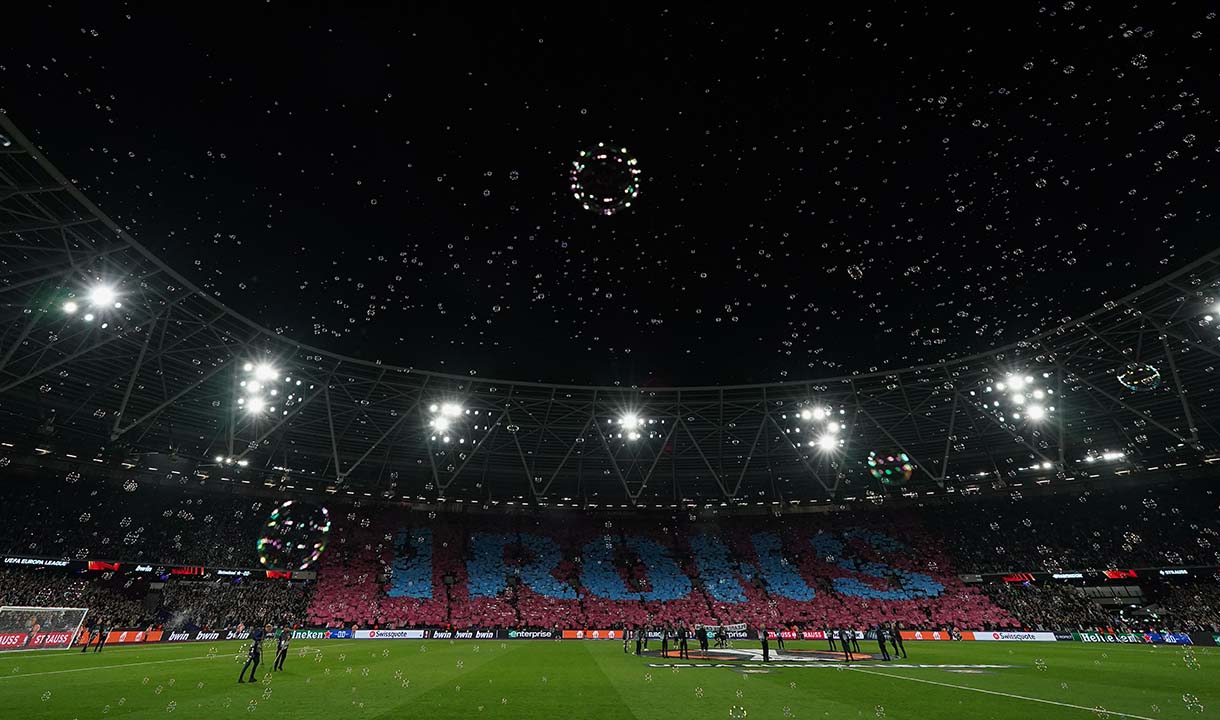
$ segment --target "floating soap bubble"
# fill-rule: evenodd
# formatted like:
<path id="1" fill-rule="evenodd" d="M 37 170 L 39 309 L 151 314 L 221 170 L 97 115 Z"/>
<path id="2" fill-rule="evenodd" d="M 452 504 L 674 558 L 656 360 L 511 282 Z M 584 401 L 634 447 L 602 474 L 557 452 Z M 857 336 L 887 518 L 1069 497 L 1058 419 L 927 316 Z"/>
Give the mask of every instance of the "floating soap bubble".
<path id="1" fill-rule="evenodd" d="M 570 176 L 570 188 L 576 200 L 587 210 L 606 216 L 612 215 L 630 206 L 639 195 L 641 176 L 637 160 L 624 148 L 613 148 L 604 143 L 599 143 L 580 152 L 578 160 L 573 161 Z"/>
<path id="2" fill-rule="evenodd" d="M 304 570 L 317 561 L 325 546 L 331 526 L 328 510 L 324 507 L 304 505 L 289 500 L 273 509 L 263 530 L 263 536 L 257 541 L 256 550 L 263 565 L 276 568 L 289 568 Z"/>
<path id="3" fill-rule="evenodd" d="M 1182 700 L 1188 710 L 1197 713 L 1202 713 L 1204 710 L 1204 706 L 1194 694 L 1188 693 L 1182 694 Z"/>
<path id="4" fill-rule="evenodd" d="M 872 477 L 887 485 L 898 485 L 903 484 L 909 480 L 914 470 L 914 466 L 909 457 L 906 453 L 880 454 L 874 451 L 870 451 L 866 462 Z"/>
<path id="5" fill-rule="evenodd" d="M 1141 363 L 1129 363 L 1119 370 L 1117 377 L 1120 384 L 1128 390 L 1139 392 L 1153 390 L 1160 386 L 1161 376 L 1158 370 L 1152 365 Z"/>

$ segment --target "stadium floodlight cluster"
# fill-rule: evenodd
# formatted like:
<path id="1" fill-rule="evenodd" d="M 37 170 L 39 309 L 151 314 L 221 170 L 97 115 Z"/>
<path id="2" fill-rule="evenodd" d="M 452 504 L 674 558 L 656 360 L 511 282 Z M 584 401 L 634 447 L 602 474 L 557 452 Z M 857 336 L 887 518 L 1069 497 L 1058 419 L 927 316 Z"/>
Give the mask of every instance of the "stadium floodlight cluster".
<path id="1" fill-rule="evenodd" d="M 98 317 L 98 314 L 111 309 L 117 310 L 122 308 L 122 303 L 117 300 L 117 292 L 113 287 L 102 282 L 98 282 L 84 292 L 83 297 L 88 309 L 82 317 L 87 322 L 91 322 Z M 69 293 L 68 298 L 62 303 L 61 308 L 66 315 L 74 315 L 81 309 L 81 305 L 74 293 Z"/>
<path id="2" fill-rule="evenodd" d="M 841 405 L 836 407 L 829 404 L 812 401 L 802 406 L 790 419 L 801 421 L 784 431 L 794 435 L 801 435 L 804 429 L 803 445 L 824 452 L 829 452 L 844 448 L 846 444 L 846 408 Z M 780 413 L 781 420 L 790 420 L 786 413 Z"/>
<path id="3" fill-rule="evenodd" d="M 634 412 L 626 412 L 617 418 L 607 419 L 606 423 L 610 431 L 610 437 L 620 440 L 626 440 L 632 442 L 643 439 L 655 439 L 663 436 L 659 429 L 666 421 L 655 418 L 646 418 Z"/>
<path id="4" fill-rule="evenodd" d="M 989 403 L 993 411 L 1002 419 L 1013 421 L 1026 420 L 1039 423 L 1055 411 L 1055 406 L 1051 404 L 1055 391 L 1051 388 L 1044 388 L 1042 383 L 1051 377 L 1051 372 L 1042 372 L 1037 380 L 1033 375 L 1020 373 L 1007 373 L 1002 381 L 989 382 L 983 387 L 984 403 Z"/>
<path id="5" fill-rule="evenodd" d="M 465 411 L 459 403 L 453 402 L 434 403 L 428 407 L 432 416 L 428 424 L 434 431 L 430 440 L 447 443 L 451 441 L 450 431 L 458 419 L 462 417 Z M 459 438 L 461 442 L 465 443 L 465 438 Z"/>
<path id="6" fill-rule="evenodd" d="M 895 490 L 871 474 L 868 460 L 888 478 L 910 476 L 900 491 L 925 497 L 999 485 L 1019 477 L 1055 483 L 1110 472 L 1150 472 L 1213 461 L 1220 455 L 1220 406 L 1205 401 L 1220 390 L 1220 340 L 1213 319 L 1220 299 L 1220 249 L 1089 314 L 1006 346 L 921 366 L 791 382 L 705 387 L 646 388 L 547 384 L 455 375 L 356 359 L 293 341 L 246 318 L 170 268 L 94 205 L 0 113 L 0 130 L 14 141 L 0 159 L 0 276 L 10 307 L 30 309 L 4 320 L 0 386 L 8 410 L 0 419 L 4 455 L 111 465 L 154 476 L 139 455 L 174 448 L 175 455 L 234 482 L 270 481 L 365 496 L 493 502 L 695 507 L 830 502 L 871 491 L 885 499 Z M 88 311 L 103 323 L 63 323 Z M 94 448 L 122 447 L 120 462 Z"/>
<path id="7" fill-rule="evenodd" d="M 247 411 L 253 414 L 259 414 L 265 411 L 275 413 L 276 409 L 273 404 L 279 396 L 279 389 L 273 385 L 280 380 L 279 371 L 272 365 L 266 362 L 254 363 L 247 362 L 243 366 L 244 377 L 238 382 L 243 394 L 237 401 Z M 290 383 L 292 378 L 284 378 L 284 383 Z"/>

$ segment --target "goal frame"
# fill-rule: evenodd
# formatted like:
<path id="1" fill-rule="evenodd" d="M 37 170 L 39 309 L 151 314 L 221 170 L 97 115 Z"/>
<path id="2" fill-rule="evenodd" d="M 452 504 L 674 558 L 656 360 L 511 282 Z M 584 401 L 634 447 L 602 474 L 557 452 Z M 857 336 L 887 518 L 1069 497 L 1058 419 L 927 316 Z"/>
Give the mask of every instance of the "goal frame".
<path id="1" fill-rule="evenodd" d="M 0 606 L 0 616 L 11 611 L 23 612 L 28 611 L 34 614 L 59 611 L 77 611 L 81 613 L 76 626 L 71 630 L 68 643 L 61 647 L 52 647 L 44 646 L 29 648 L 23 648 L 5 649 L 0 646 L 0 654 L 19 652 L 68 650 L 73 647 L 90 609 L 86 607 L 29 606 L 13 605 Z"/>

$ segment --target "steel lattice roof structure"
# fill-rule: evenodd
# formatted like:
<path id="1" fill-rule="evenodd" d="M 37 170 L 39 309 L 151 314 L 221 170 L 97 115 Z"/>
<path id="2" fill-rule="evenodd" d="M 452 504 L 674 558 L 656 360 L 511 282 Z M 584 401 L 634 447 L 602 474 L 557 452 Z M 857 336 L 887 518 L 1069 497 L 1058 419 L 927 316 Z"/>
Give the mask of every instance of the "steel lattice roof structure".
<path id="1" fill-rule="evenodd" d="M 736 386 L 642 388 L 558 385 L 467 377 L 377 363 L 340 355 L 281 337 L 223 304 L 159 260 L 82 194 L 4 115 L 0 117 L 0 307 L 0 433 L 17 452 L 66 454 L 70 459 L 138 464 L 142 453 L 162 453 L 189 461 L 194 474 L 408 499 L 566 501 L 610 505 L 809 502 L 900 493 L 959 492 L 1025 480 L 1054 484 L 1104 466 L 1122 473 L 1201 462 L 1220 444 L 1215 365 L 1220 363 L 1220 320 L 1212 321 L 1220 291 L 1220 250 L 1083 317 L 1068 319 L 1052 330 L 985 353 L 924 366 L 797 382 Z M 900 469 L 883 484 L 866 467 L 870 450 L 886 458 L 905 454 L 914 470 L 905 484 Z M 256 413 L 239 402 L 253 377 L 249 368 L 264 364 L 277 370 L 262 389 L 268 408 Z M 88 294 L 99 282 L 113 288 L 119 306 L 89 307 Z"/>

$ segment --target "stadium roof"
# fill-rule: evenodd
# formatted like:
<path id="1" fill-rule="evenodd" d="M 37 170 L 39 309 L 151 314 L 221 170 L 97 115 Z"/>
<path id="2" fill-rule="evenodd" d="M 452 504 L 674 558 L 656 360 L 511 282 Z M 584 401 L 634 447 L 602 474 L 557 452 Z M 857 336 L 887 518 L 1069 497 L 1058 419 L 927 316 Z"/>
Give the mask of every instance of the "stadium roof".
<path id="1" fill-rule="evenodd" d="M 1055 330 L 980 354 L 901 370 L 770 384 L 663 388 L 557 385 L 455 375 L 381 364 L 321 350 L 277 334 L 236 312 L 162 262 L 84 196 L 4 115 L 0 117 L 0 244 L 0 293 L 6 313 L 0 347 L 0 437 L 18 452 L 58 453 L 83 463 L 95 459 L 139 465 L 143 453 L 167 453 L 187 461 L 195 474 L 373 493 L 392 498 L 546 501 L 604 504 L 809 502 L 1003 486 L 1019 483 L 1054 483 L 1099 472 L 1134 472 L 1206 461 L 1218 445 L 1215 367 L 1220 359 L 1220 249 L 1083 317 L 1065 319 Z"/>

